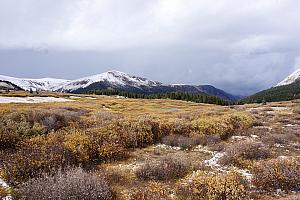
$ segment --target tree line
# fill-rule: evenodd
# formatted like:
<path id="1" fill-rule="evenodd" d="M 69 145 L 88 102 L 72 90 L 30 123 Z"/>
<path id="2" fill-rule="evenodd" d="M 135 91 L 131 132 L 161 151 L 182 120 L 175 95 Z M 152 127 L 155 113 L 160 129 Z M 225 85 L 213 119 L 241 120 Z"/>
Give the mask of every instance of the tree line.
<path id="1" fill-rule="evenodd" d="M 194 102 L 199 103 L 203 103 L 221 105 L 231 105 L 235 103 L 223 99 L 216 96 L 212 96 L 203 94 L 198 94 L 183 92 L 175 92 L 159 93 L 151 94 L 139 93 L 124 91 L 115 90 L 111 90 L 107 89 L 108 90 L 99 90 L 89 91 L 88 94 L 105 95 L 109 96 L 113 96 L 117 95 L 118 96 L 122 96 L 126 98 L 145 99 L 166 99 L 181 100 Z"/>

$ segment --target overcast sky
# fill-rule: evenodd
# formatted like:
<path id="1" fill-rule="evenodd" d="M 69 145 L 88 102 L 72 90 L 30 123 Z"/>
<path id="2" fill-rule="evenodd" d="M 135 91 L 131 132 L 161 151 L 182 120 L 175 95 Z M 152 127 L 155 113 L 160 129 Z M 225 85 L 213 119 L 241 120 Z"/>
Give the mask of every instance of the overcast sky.
<path id="1" fill-rule="evenodd" d="M 114 69 L 168 83 L 211 84 L 232 93 L 246 95 L 269 87 L 280 81 L 300 66 L 300 0 L 145 0 L 0 0 L 0 74 L 21 77 L 39 78 L 44 77 L 53 77 L 73 79 Z"/>

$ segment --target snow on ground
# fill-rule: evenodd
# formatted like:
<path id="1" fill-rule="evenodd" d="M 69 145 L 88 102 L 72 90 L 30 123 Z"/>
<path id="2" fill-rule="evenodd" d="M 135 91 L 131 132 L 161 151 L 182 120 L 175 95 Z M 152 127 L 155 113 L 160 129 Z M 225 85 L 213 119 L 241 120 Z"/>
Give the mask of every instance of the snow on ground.
<path id="1" fill-rule="evenodd" d="M 81 97 L 79 96 L 71 96 L 68 98 L 75 99 L 81 99 Z"/>
<path id="2" fill-rule="evenodd" d="M 160 149 L 166 149 L 177 150 L 181 150 L 181 148 L 179 147 L 166 145 L 164 144 L 158 144 L 154 147 Z"/>
<path id="3" fill-rule="evenodd" d="M 57 102 L 63 102 L 74 101 L 72 100 L 62 98 L 48 97 L 1 97 L 0 95 L 0 103 L 40 103 Z"/>
<path id="4" fill-rule="evenodd" d="M 243 176 L 250 182 L 252 178 L 252 174 L 248 171 L 250 170 L 235 168 L 237 167 L 232 167 L 222 166 L 219 162 L 222 157 L 225 156 L 225 152 L 217 152 L 211 151 L 201 145 L 199 145 L 193 150 L 195 151 L 199 151 L 209 153 L 212 155 L 212 158 L 208 159 L 209 160 L 204 160 L 204 162 L 203 162 L 206 166 L 210 167 L 215 170 L 222 172 L 227 172 L 231 170 L 234 170 L 238 172 Z M 200 172 L 202 171 L 200 170 L 193 172 L 193 175 L 195 175 Z"/>
<path id="5" fill-rule="evenodd" d="M 5 188 L 9 188 L 9 187 L 1 178 L 0 180 L 0 187 Z M 2 200 L 12 200 L 12 197 L 11 196 L 7 196 L 1 199 Z"/>

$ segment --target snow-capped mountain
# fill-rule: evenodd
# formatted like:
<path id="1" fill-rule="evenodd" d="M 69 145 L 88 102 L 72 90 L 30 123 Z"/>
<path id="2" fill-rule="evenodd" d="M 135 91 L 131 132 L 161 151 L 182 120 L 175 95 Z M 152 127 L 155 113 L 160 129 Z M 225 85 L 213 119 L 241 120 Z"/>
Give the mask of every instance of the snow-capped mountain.
<path id="1" fill-rule="evenodd" d="M 68 80 L 59 79 L 49 78 L 36 79 L 18 78 L 0 75 L 0 80 L 10 82 L 16 85 L 25 90 L 31 90 L 29 89 L 36 90 L 44 90 L 51 91 L 55 88 L 62 84 L 69 82 Z"/>
<path id="2" fill-rule="evenodd" d="M 25 90 L 36 90 L 55 91 L 59 92 L 82 93 L 86 93 L 98 90 L 103 90 L 112 89 L 134 93 L 153 94 L 163 93 L 178 92 L 185 92 L 197 94 L 204 94 L 208 95 L 217 96 L 226 100 L 237 100 L 239 97 L 229 94 L 221 90 L 209 85 L 201 85 L 197 86 L 193 85 L 178 84 L 168 85 L 157 81 L 153 81 L 142 77 L 133 76 L 123 72 L 113 70 L 103 73 L 74 80 L 69 80 L 49 78 L 37 79 L 27 79 L 17 78 L 6 76 L 0 75 L 0 80 L 7 81 Z"/>
<path id="3" fill-rule="evenodd" d="M 75 91 L 79 89 L 83 89 L 88 87 L 92 87 L 100 84 L 103 85 L 121 87 L 133 87 L 137 88 L 144 87 L 150 87 L 162 85 L 162 83 L 155 81 L 149 80 L 145 78 L 134 76 L 129 75 L 129 74 L 118 71 L 112 70 L 114 71 L 110 71 L 96 75 L 91 76 L 82 78 L 75 80 L 66 82 L 62 84 L 55 88 L 54 89 L 54 90 L 59 91 L 67 91 L 71 92 Z"/>
<path id="4" fill-rule="evenodd" d="M 290 75 L 285 79 L 276 85 L 276 87 L 279 86 L 288 85 L 293 83 L 299 80 L 300 80 L 300 69 L 297 70 Z"/>

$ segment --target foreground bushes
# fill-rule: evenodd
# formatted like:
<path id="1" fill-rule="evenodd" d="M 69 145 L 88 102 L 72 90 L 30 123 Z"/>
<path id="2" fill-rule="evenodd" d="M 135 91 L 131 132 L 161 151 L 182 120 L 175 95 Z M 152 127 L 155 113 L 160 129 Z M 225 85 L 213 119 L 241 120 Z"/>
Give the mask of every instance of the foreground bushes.
<path id="1" fill-rule="evenodd" d="M 189 167 L 188 163 L 181 159 L 173 157 L 167 156 L 158 161 L 149 161 L 138 169 L 137 168 L 136 174 L 139 179 L 146 180 L 152 180 L 161 181 L 172 180 L 183 177 L 184 176 L 188 173 Z"/>
<path id="2" fill-rule="evenodd" d="M 26 182 L 18 187 L 15 191 L 14 198 L 19 199 L 35 200 L 36 199 L 44 200 L 53 199 L 69 200 L 72 199 L 77 200 L 75 199 L 107 200 L 114 199 L 113 194 L 104 176 L 100 176 L 93 173 L 84 172 L 81 168 L 76 168 L 63 172 L 59 171 L 56 175 L 52 176 L 44 176 L 40 178 L 35 179 L 31 179 Z"/>
<path id="3" fill-rule="evenodd" d="M 45 110 L 43 109 L 17 112 L 7 113 L 0 116 L 0 149 L 14 148 L 19 145 L 20 142 L 26 139 L 45 134 L 51 131 L 56 131 L 71 124 L 79 121 L 81 115 L 82 115 L 88 112 L 84 110 L 65 108 L 60 108 L 62 109 Z"/>
<path id="4" fill-rule="evenodd" d="M 11 113 L 0 117 L 0 149 L 14 148 L 21 141 L 25 138 L 40 135 L 45 133 L 43 126 L 37 123 L 29 124 L 24 113 Z"/>
<path id="5" fill-rule="evenodd" d="M 226 174 L 209 174 L 199 173 L 192 177 L 187 179 L 185 182 L 178 184 L 176 189 L 176 193 L 179 199 L 186 200 L 194 200 L 207 199 L 211 200 L 220 199 L 228 199 L 233 200 L 246 199 L 246 195 L 247 183 L 239 173 L 233 171 Z"/>
<path id="6" fill-rule="evenodd" d="M 244 141 L 236 143 L 235 143 L 231 145 L 225 149 L 225 155 L 221 158 L 220 162 L 224 165 L 234 165 L 240 167 L 247 167 L 245 168 L 251 167 L 253 159 L 254 160 L 259 160 L 266 159 L 270 157 L 271 157 L 271 152 L 263 143 L 250 141 Z"/>
<path id="7" fill-rule="evenodd" d="M 193 131 L 191 134 L 194 136 L 205 135 L 219 135 L 222 140 L 225 140 L 235 134 L 235 132 L 240 130 L 249 128 L 252 124 L 253 124 L 254 120 L 251 116 L 245 113 L 231 113 L 233 114 L 228 114 L 222 115 L 218 117 L 214 116 L 209 116 L 192 121 Z"/>
<path id="8" fill-rule="evenodd" d="M 253 175 L 253 184 L 260 190 L 265 191 L 274 192 L 278 189 L 289 191 L 293 190 L 294 191 L 300 190 L 300 164 L 297 160 L 289 158 L 290 159 L 275 159 L 267 161 L 261 161 L 257 163 L 254 167 L 252 171 Z"/>
<path id="9" fill-rule="evenodd" d="M 3 169 L 3 175 L 6 180 L 8 180 L 11 185 L 15 185 L 21 182 L 25 181 L 30 178 L 38 176 L 43 173 L 50 173 L 57 170 L 59 168 L 64 168 L 68 166 L 73 165 L 77 163 L 75 156 L 63 146 L 64 138 L 62 134 L 51 133 L 46 136 L 39 136 L 23 142 L 21 147 L 19 147 L 17 151 L 13 153 L 9 152 L 0 152 L 0 168 Z"/>
<path id="10" fill-rule="evenodd" d="M 69 108 L 63 108 L 50 111 L 44 110 L 36 110 L 23 112 L 7 113 L 0 117 L 0 149 L 6 150 L 0 154 L 0 168 L 3 169 L 5 177 L 9 181 L 11 185 L 16 185 L 25 181 L 31 178 L 37 177 L 44 173 L 51 173 L 60 168 L 64 169 L 69 166 L 81 166 L 84 168 L 93 168 L 101 162 L 123 159 L 127 157 L 128 149 L 135 148 L 142 148 L 148 145 L 156 143 L 163 139 L 166 143 L 171 141 L 172 145 L 179 145 L 185 148 L 189 148 L 196 144 L 209 144 L 221 141 L 221 136 L 230 131 L 231 135 L 235 131 L 249 127 L 251 119 L 248 115 L 239 113 L 235 114 L 223 114 L 219 116 L 208 116 L 209 122 L 202 121 L 206 118 L 197 119 L 193 118 L 192 122 L 183 119 L 177 120 L 165 120 L 149 117 L 130 118 L 120 117 L 116 114 L 110 115 L 106 113 L 97 113 L 82 119 L 79 117 L 88 111 Z M 141 170 L 138 175 L 141 179 L 148 180 L 168 180 L 178 178 L 184 176 L 186 172 L 186 164 L 179 160 L 170 160 L 166 159 L 166 164 L 162 162 L 157 164 L 161 166 L 156 168 L 152 162 L 145 166 L 145 171 Z"/>

